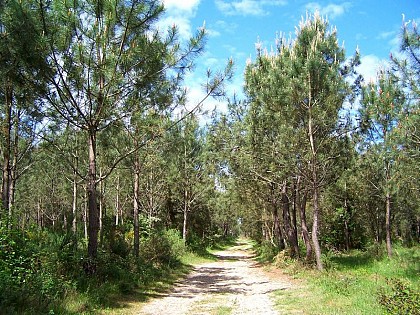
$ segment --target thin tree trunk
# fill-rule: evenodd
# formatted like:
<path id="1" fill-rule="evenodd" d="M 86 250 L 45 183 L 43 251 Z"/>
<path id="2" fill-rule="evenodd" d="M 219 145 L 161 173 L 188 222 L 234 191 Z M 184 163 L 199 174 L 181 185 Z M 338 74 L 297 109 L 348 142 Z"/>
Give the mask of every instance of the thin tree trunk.
<path id="1" fill-rule="evenodd" d="M 140 168 L 140 164 L 139 157 L 136 155 L 134 159 L 134 191 L 133 208 L 133 212 L 134 234 L 134 253 L 137 258 L 139 255 L 139 194 Z"/>
<path id="2" fill-rule="evenodd" d="M 295 257 L 299 256 L 299 249 L 298 245 L 297 238 L 294 237 L 295 235 L 291 225 L 290 210 L 290 204 L 289 199 L 287 195 L 287 184 L 285 181 L 283 184 L 281 195 L 282 195 L 283 219 L 287 237 L 289 245 L 291 249 L 291 257 Z"/>
<path id="3" fill-rule="evenodd" d="M 272 208 L 273 217 L 274 231 L 275 243 L 277 247 L 282 251 L 285 247 L 284 239 L 282 234 L 281 229 L 280 221 L 278 211 L 278 206 L 277 201 L 275 195 L 275 184 L 271 183 L 270 184 L 271 191 L 270 195 L 270 199 Z"/>
<path id="4" fill-rule="evenodd" d="M 319 242 L 318 238 L 319 224 L 319 191 L 318 187 L 314 187 L 313 195 L 313 204 L 314 212 L 313 217 L 312 236 L 312 240 L 314 248 L 317 267 L 321 272 L 323 269 L 323 264 L 321 258 L 321 251 Z"/>
<path id="5" fill-rule="evenodd" d="M 89 131 L 88 147 L 89 149 L 89 158 L 88 181 L 87 185 L 88 205 L 88 213 L 89 217 L 88 232 L 88 256 L 91 258 L 96 258 L 97 254 L 98 246 L 99 218 L 99 213 L 97 205 L 96 176 L 96 128 L 92 127 Z"/>
<path id="6" fill-rule="evenodd" d="M 314 134 L 312 123 L 312 116 L 311 99 L 309 99 L 309 107 L 308 130 L 308 134 L 310 142 L 312 156 L 311 163 L 313 197 L 313 205 L 314 211 L 313 216 L 312 237 L 317 267 L 319 271 L 323 270 L 323 266 L 321 258 L 321 250 L 318 237 L 319 229 L 319 218 L 320 214 L 319 203 L 319 183 L 317 169 L 317 153 L 315 145 Z"/>
<path id="7" fill-rule="evenodd" d="M 37 205 L 37 223 L 38 227 L 42 229 L 43 227 L 43 216 L 41 208 L 41 202 L 42 201 L 38 200 Z"/>
<path id="8" fill-rule="evenodd" d="M 344 229 L 345 239 L 345 247 L 346 251 L 350 250 L 350 231 L 348 219 L 349 213 L 350 213 L 348 204 L 347 199 L 347 186 L 345 182 L 345 192 L 344 209 L 343 209 L 345 213 L 344 218 L 344 225 L 345 231 Z"/>
<path id="9" fill-rule="evenodd" d="M 187 230 L 188 210 L 189 210 L 188 189 L 189 184 L 187 178 L 187 146 L 185 142 L 184 144 L 184 174 L 186 182 L 185 181 L 184 193 L 184 197 L 183 218 L 183 230 L 182 234 L 183 240 L 185 243 L 187 239 Z M 185 136 L 185 129 L 184 131 L 184 138 Z"/>
<path id="10" fill-rule="evenodd" d="M 291 229 L 292 228 L 293 237 L 296 241 L 298 258 L 299 256 L 300 258 L 299 241 L 297 228 L 297 214 L 296 195 L 296 190 L 294 186 L 293 187 L 293 191 L 292 195 L 293 195 L 292 213 L 291 217 L 292 221 L 291 223 L 292 223 Z"/>
<path id="11" fill-rule="evenodd" d="M 391 235 L 391 222 L 390 224 L 391 218 L 391 199 L 390 194 L 388 191 L 386 194 L 386 240 L 387 253 L 389 258 L 393 257 L 392 256 L 392 252 Z"/>
<path id="12" fill-rule="evenodd" d="M 120 195 L 119 197 L 120 191 L 120 178 L 118 174 L 117 178 L 116 189 L 115 210 L 116 208 L 115 225 L 118 226 L 119 222 L 120 204 Z"/>
<path id="13" fill-rule="evenodd" d="M 72 213 L 72 231 L 75 236 L 77 233 L 77 196 L 78 198 L 77 189 L 77 175 L 76 170 L 74 170 L 73 175 L 73 190 Z M 76 169 L 77 167 L 77 161 L 76 163 Z"/>
<path id="14" fill-rule="evenodd" d="M 103 219 L 106 215 L 105 211 L 106 211 L 104 202 L 105 190 L 106 189 L 104 180 L 101 180 L 99 184 L 99 190 L 100 194 L 99 195 L 99 242 L 100 246 L 102 246 L 104 237 L 103 228 Z M 99 174 L 99 178 L 102 178 L 102 171 L 100 167 Z"/>
<path id="15" fill-rule="evenodd" d="M 3 137 L 4 141 L 3 156 L 3 164 L 2 187 L 2 204 L 5 211 L 9 220 L 9 227 L 12 216 L 11 209 L 9 209 L 10 177 L 10 166 L 11 144 L 12 113 L 13 91 L 12 85 L 8 82 L 6 84 L 4 97 L 5 97 L 4 103 L 5 105 L 4 116 L 2 130 Z"/>
<path id="16" fill-rule="evenodd" d="M 9 195 L 8 202 L 9 216 L 12 217 L 13 215 L 13 209 L 15 197 L 15 191 L 17 176 L 17 166 L 19 150 L 19 126 L 20 112 L 18 111 L 15 116 L 13 126 L 14 124 L 13 145 L 13 156 L 11 160 L 9 180 L 10 180 L 9 187 Z"/>
<path id="17" fill-rule="evenodd" d="M 312 246 L 307 223 L 306 214 L 307 193 L 305 192 L 302 197 L 301 194 L 301 177 L 299 176 L 297 181 L 296 188 L 296 205 L 297 205 L 300 216 L 302 234 L 306 249 L 306 260 L 309 261 L 312 259 Z"/>
<path id="18" fill-rule="evenodd" d="M 183 241 L 186 242 L 187 236 L 187 228 L 188 210 L 188 192 L 187 187 L 185 187 L 184 194 L 184 199 L 183 218 Z"/>
<path id="19" fill-rule="evenodd" d="M 84 235 L 86 241 L 88 238 L 88 213 L 87 196 L 87 191 L 85 188 L 84 193 L 85 191 L 84 202 L 83 220 L 84 222 Z"/>

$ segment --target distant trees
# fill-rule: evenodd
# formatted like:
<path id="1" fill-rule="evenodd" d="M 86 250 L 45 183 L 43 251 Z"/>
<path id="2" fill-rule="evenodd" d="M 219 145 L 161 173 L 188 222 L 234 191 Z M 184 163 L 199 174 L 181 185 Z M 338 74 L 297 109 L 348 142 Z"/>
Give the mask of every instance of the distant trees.
<path id="1" fill-rule="evenodd" d="M 39 92 L 44 91 L 45 86 L 39 78 L 41 73 L 47 71 L 44 63 L 45 53 L 43 49 L 39 22 L 32 13 L 33 3 L 29 1 L 23 3 L 19 1 L 6 1 L 0 5 L 0 90 L 1 114 L 0 125 L 1 139 L 0 143 L 2 171 L 2 178 L 1 193 L 2 205 L 5 213 L 0 214 L 1 219 L 12 221 L 17 181 L 30 164 L 29 156 L 35 140 L 35 131 L 42 117 L 39 108 L 39 100 L 36 96 Z"/>

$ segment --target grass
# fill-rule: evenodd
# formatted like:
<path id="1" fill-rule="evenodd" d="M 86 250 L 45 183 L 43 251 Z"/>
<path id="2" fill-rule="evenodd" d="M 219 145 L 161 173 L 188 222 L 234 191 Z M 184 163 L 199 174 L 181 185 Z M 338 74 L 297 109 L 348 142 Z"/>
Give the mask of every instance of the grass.
<path id="1" fill-rule="evenodd" d="M 318 272 L 299 264 L 282 264 L 286 267 L 285 271 L 294 277 L 304 280 L 304 284 L 298 288 L 274 292 L 277 308 L 285 313 L 310 314 L 383 314 L 387 312 L 380 302 L 380 292 L 390 289 L 390 282 L 401 281 L 408 284 L 414 292 L 420 292 L 420 247 L 406 248 L 396 247 L 392 260 L 385 257 L 378 257 L 369 252 L 354 251 L 344 254 L 326 257 L 325 261 L 328 268 L 325 272 Z M 393 303 L 393 293 L 391 292 L 391 303 Z"/>

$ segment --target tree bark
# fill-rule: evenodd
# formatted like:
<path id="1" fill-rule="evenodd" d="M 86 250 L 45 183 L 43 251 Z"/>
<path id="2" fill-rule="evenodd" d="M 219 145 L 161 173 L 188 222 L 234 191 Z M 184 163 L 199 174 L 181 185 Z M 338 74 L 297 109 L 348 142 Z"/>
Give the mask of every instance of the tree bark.
<path id="1" fill-rule="evenodd" d="M 84 191 L 84 207 L 83 216 L 84 230 L 84 234 L 85 240 L 88 240 L 88 213 L 87 196 L 87 190 L 86 188 Z M 87 186 L 85 187 L 87 188 Z"/>
<path id="2" fill-rule="evenodd" d="M 89 153 L 89 160 L 88 179 L 87 186 L 88 208 L 89 223 L 88 226 L 88 254 L 89 258 L 96 258 L 97 254 L 98 246 L 99 218 L 99 210 L 97 206 L 96 173 L 96 128 L 92 127 L 89 131 L 88 143 Z"/>
<path id="3" fill-rule="evenodd" d="M 118 174 L 117 178 L 116 189 L 115 210 L 116 212 L 115 215 L 115 225 L 118 226 L 119 224 L 120 206 L 120 178 Z"/>
<path id="4" fill-rule="evenodd" d="M 309 261 L 308 262 L 312 259 L 313 251 L 307 223 L 306 214 L 306 210 L 307 196 L 306 191 L 302 197 L 300 197 L 301 192 L 299 186 L 297 186 L 297 204 L 299 211 L 301 224 L 302 234 L 306 249 L 306 261 Z"/>
<path id="5" fill-rule="evenodd" d="M 287 184 L 285 181 L 283 184 L 281 195 L 283 211 L 283 220 L 289 245 L 291 249 L 291 257 L 295 257 L 299 256 L 299 250 L 297 238 L 295 238 L 295 234 L 292 227 L 290 213 L 290 204 L 289 199 L 287 195 Z"/>
<path id="6" fill-rule="evenodd" d="M 104 217 L 106 217 L 106 210 L 105 206 L 104 197 L 106 193 L 106 189 L 104 180 L 101 180 L 99 184 L 99 241 L 100 247 L 102 247 L 104 238 L 103 221 Z M 100 167 L 99 172 L 99 178 L 102 178 L 102 171 Z"/>
<path id="7" fill-rule="evenodd" d="M 315 144 L 314 134 L 315 132 L 313 129 L 311 96 L 309 98 L 309 106 L 308 111 L 309 115 L 308 122 L 308 133 L 311 149 L 312 156 L 311 161 L 311 169 L 313 196 L 313 208 L 314 212 L 313 215 L 312 238 L 313 246 L 315 254 L 316 262 L 318 270 L 323 270 L 323 266 L 321 258 L 321 250 L 318 237 L 319 229 L 319 217 L 320 213 L 319 204 L 319 182 L 317 170 L 317 150 Z"/>
<path id="8" fill-rule="evenodd" d="M 139 257 L 139 188 L 140 182 L 139 184 L 140 178 L 140 163 L 138 155 L 136 154 L 134 158 L 134 190 L 133 209 L 133 213 L 134 235 L 134 251 L 135 257 Z"/>
<path id="9" fill-rule="evenodd" d="M 183 218 L 183 231 L 182 238 L 183 236 L 183 241 L 186 242 L 187 236 L 187 231 L 188 209 L 188 191 L 186 186 L 184 189 L 184 199 Z"/>
<path id="10" fill-rule="evenodd" d="M 17 168 L 19 149 L 19 129 L 20 111 L 17 111 L 13 120 L 13 127 L 14 131 L 13 138 L 13 156 L 11 159 L 9 179 L 9 189 L 8 204 L 9 216 L 12 217 L 13 215 L 13 209 L 15 198 L 15 190 L 17 178 Z"/>
<path id="11" fill-rule="evenodd" d="M 72 206 L 72 231 L 75 236 L 77 233 L 77 196 L 78 198 L 77 189 L 77 174 L 76 170 L 74 170 L 73 175 L 73 194 L 72 199 L 73 197 Z M 77 159 L 76 161 L 76 169 L 77 167 Z"/>
<path id="12" fill-rule="evenodd" d="M 391 225 L 390 220 L 391 222 L 391 197 L 389 192 L 387 192 L 386 195 L 386 222 L 385 226 L 386 230 L 386 244 L 388 257 L 391 258 L 392 256 L 392 252 L 391 233 Z"/>
<path id="13" fill-rule="evenodd" d="M 13 89 L 10 83 L 6 81 L 5 90 L 4 98 L 5 96 L 4 105 L 5 103 L 4 116 L 2 130 L 4 142 L 3 153 L 3 158 L 2 191 L 2 205 L 8 219 L 10 226 L 10 221 L 12 218 L 12 214 L 9 209 L 10 179 L 10 167 L 11 145 L 12 114 L 12 107 Z"/>
<path id="14" fill-rule="evenodd" d="M 318 270 L 322 271 L 323 269 L 323 264 L 321 258 L 321 251 L 319 242 L 318 238 L 319 224 L 319 191 L 318 187 L 314 187 L 313 192 L 314 196 L 313 197 L 313 204 L 314 212 L 313 217 L 312 236 L 312 240 L 315 254 L 316 262 Z"/>
<path id="15" fill-rule="evenodd" d="M 187 150 L 187 145 L 184 141 L 184 177 L 185 182 L 184 191 L 184 196 L 183 217 L 183 230 L 182 234 L 183 240 L 185 243 L 187 239 L 187 228 L 189 205 L 189 199 L 188 201 L 189 196 L 188 192 L 189 182 L 187 176 L 188 176 L 187 171 L 187 157 L 188 159 Z M 183 134 L 185 138 L 186 133 L 185 128 Z"/>
<path id="16" fill-rule="evenodd" d="M 275 185 L 274 183 L 270 183 L 271 192 L 270 197 L 272 209 L 273 218 L 274 230 L 275 245 L 281 250 L 285 249 L 285 245 L 283 236 L 282 234 L 280 221 L 278 211 L 278 206 L 275 194 Z"/>

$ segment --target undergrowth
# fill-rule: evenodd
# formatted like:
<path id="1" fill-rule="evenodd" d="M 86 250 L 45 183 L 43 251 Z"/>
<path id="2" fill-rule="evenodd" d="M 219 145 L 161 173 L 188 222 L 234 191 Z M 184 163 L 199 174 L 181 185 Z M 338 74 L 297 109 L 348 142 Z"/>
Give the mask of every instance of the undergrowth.
<path id="1" fill-rule="evenodd" d="M 167 290 L 176 280 L 190 271 L 189 260 L 208 259 L 212 256 L 207 253 L 207 257 L 201 258 L 187 247 L 177 231 L 173 230 L 161 230 L 145 236 L 141 240 L 139 258 L 132 255 L 131 239 L 132 231 L 123 227 L 117 230 L 110 231 L 101 245 L 97 258 L 93 261 L 86 257 L 86 244 L 82 241 L 78 240 L 71 234 L 62 234 L 44 230 L 34 230 L 30 232 L 19 231 L 0 226 L 0 314 L 94 314 L 108 310 L 125 309 L 130 301 L 142 301 L 155 292 Z"/>
<path id="2" fill-rule="evenodd" d="M 329 253 L 323 257 L 326 270 L 322 272 L 315 271 L 313 266 L 291 259 L 287 255 L 281 254 L 277 257 L 276 264 L 292 277 L 302 279 L 304 284 L 299 287 L 281 291 L 275 293 L 277 304 L 282 311 L 290 311 L 305 310 L 305 314 L 413 314 L 418 315 L 420 308 L 420 247 L 407 248 L 395 246 L 394 251 L 394 256 L 391 260 L 385 255 L 386 251 L 376 246 L 365 251 L 356 250 L 345 253 Z"/>

